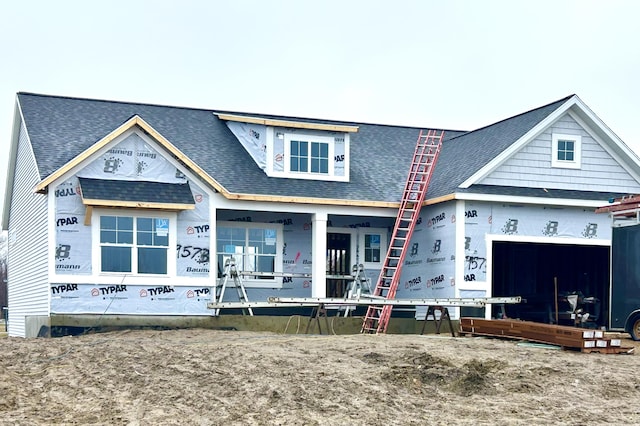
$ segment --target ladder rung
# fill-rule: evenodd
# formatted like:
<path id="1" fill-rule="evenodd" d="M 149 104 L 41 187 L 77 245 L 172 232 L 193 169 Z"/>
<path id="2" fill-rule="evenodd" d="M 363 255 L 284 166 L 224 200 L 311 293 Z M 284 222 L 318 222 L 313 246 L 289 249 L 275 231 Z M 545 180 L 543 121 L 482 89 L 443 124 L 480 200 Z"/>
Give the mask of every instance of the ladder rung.
<path id="1" fill-rule="evenodd" d="M 375 295 L 383 296 L 388 299 L 395 296 L 399 280 L 399 274 L 402 267 L 400 260 L 408 246 L 409 241 L 416 222 L 421 205 L 426 193 L 437 157 L 439 153 L 444 131 L 432 130 L 426 131 L 420 131 L 410 166 L 402 197 L 401 207 L 399 211 L 387 254 L 378 281 L 374 290 Z M 385 333 L 391 309 L 386 309 L 382 306 L 370 306 L 365 317 L 362 330 L 366 332 Z M 395 262 L 394 267 L 389 264 Z"/>

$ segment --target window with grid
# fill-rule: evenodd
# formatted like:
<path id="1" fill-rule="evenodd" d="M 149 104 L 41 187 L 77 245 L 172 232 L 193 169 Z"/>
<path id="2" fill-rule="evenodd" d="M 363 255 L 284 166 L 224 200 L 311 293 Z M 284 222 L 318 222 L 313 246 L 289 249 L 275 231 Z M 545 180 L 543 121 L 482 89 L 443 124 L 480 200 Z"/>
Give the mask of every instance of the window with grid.
<path id="1" fill-rule="evenodd" d="M 275 280 L 275 276 L 268 274 L 276 271 L 276 263 L 278 258 L 279 232 L 279 228 L 270 224 L 263 224 L 241 225 L 237 223 L 219 223 L 217 227 L 217 256 L 219 277 L 221 277 L 227 263 L 232 257 L 238 271 L 247 272 L 256 272 L 265 273 L 265 275 L 245 275 L 248 279 Z"/>
<path id="2" fill-rule="evenodd" d="M 100 228 L 101 272 L 116 272 L 138 274 L 150 274 L 167 275 L 167 257 L 169 242 L 169 218 L 114 216 L 100 216 Z"/>
<path id="3" fill-rule="evenodd" d="M 381 234 L 371 234 L 365 233 L 364 240 L 364 252 L 365 262 L 380 262 L 381 248 Z"/>
<path id="4" fill-rule="evenodd" d="M 581 143 L 582 139 L 580 135 L 554 134 L 552 136 L 552 148 L 551 165 L 555 168 L 560 168 L 579 169 L 581 166 Z"/>
<path id="5" fill-rule="evenodd" d="M 574 161 L 575 149 L 574 144 L 576 143 L 572 140 L 558 140 L 557 156 L 557 160 L 564 161 Z"/>
<path id="6" fill-rule="evenodd" d="M 295 172 L 319 174 L 329 174 L 329 144 L 324 142 L 320 142 L 296 140 L 290 140 L 290 171 Z"/>

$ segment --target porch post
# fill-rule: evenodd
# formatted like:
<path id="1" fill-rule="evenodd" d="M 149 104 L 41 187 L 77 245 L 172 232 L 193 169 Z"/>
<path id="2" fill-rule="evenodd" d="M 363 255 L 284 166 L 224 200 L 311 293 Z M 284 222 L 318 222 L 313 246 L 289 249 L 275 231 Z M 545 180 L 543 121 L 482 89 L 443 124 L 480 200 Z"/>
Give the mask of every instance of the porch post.
<path id="1" fill-rule="evenodd" d="M 326 297 L 326 263 L 327 241 L 327 226 L 328 214 L 325 212 L 312 213 L 312 297 Z"/>

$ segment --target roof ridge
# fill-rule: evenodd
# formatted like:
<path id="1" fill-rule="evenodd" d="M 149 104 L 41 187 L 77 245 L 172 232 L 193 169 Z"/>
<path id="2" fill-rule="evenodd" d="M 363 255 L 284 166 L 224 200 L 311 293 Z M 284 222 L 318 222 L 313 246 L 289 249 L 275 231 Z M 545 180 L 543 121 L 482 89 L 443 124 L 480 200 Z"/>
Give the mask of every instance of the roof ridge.
<path id="1" fill-rule="evenodd" d="M 408 125 L 376 123 L 364 121 L 345 120 L 324 118 L 283 115 L 268 113 L 250 112 L 233 110 L 206 108 L 202 108 L 183 106 L 158 104 L 141 102 L 114 100 L 84 97 L 57 95 L 20 91 L 16 95 L 20 95 L 81 101 L 97 102 L 113 104 L 136 105 L 163 108 L 177 109 L 209 112 L 213 114 L 221 113 L 248 116 L 268 117 L 272 118 L 294 120 L 308 120 L 318 122 L 322 122 L 337 123 L 349 125 L 360 125 L 381 126 L 397 128 L 414 129 L 418 130 L 423 129 L 428 129 L 441 130 L 447 132 L 466 132 L 465 130 L 447 129 L 439 127 L 412 126 Z"/>

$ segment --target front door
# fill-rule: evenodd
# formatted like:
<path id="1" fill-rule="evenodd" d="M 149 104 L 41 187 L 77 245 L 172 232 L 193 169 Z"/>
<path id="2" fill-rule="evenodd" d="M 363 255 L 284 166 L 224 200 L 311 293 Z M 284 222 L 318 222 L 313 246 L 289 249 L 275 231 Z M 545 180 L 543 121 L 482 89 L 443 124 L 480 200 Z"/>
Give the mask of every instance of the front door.
<path id="1" fill-rule="evenodd" d="M 351 262 L 350 256 L 351 244 L 351 235 L 347 233 L 327 233 L 327 275 L 349 275 Z M 344 279 L 331 278 L 327 277 L 327 287 L 326 291 L 327 297 L 343 298 L 347 290 L 348 280 Z"/>

